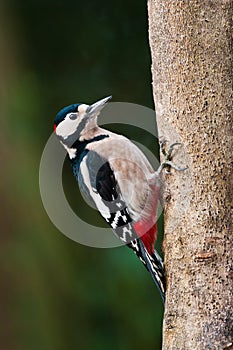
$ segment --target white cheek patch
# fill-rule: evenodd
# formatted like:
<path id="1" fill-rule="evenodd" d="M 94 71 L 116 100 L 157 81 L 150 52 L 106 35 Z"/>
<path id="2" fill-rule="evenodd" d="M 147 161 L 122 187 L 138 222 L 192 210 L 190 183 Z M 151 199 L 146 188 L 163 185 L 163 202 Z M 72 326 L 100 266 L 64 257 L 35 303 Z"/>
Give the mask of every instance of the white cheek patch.
<path id="1" fill-rule="evenodd" d="M 67 139 L 70 135 L 74 134 L 78 127 L 79 123 L 77 120 L 78 118 L 74 120 L 70 119 L 68 115 L 62 122 L 60 122 L 56 129 L 56 134 L 64 139 Z"/>

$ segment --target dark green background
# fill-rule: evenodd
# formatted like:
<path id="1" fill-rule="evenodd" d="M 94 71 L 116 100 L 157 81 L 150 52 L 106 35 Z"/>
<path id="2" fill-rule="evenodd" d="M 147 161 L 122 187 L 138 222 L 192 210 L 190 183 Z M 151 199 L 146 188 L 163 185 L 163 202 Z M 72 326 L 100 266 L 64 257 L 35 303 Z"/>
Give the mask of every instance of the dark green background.
<path id="1" fill-rule="evenodd" d="M 62 106 L 75 102 L 91 103 L 104 96 L 113 95 L 113 101 L 130 102 L 144 105 L 153 108 L 151 85 L 150 56 L 148 41 L 147 6 L 146 1 L 83 1 L 61 0 L 23 1 L 12 0 L 0 2 L 0 41 L 1 47 L 0 64 L 0 105 L 1 119 L 0 130 L 1 164 L 0 204 L 1 220 L 1 311 L 0 315 L 1 327 L 0 348 L 6 350 L 68 350 L 75 349 L 100 350 L 161 349 L 161 328 L 163 307 L 158 293 L 150 276 L 131 251 L 124 247 L 112 249 L 93 249 L 73 242 L 57 231 L 45 213 L 39 194 L 38 173 L 40 158 L 45 144 L 53 129 L 53 120 L 56 113 Z M 71 170 L 67 165 L 64 170 L 65 187 L 71 202 L 76 202 L 72 197 L 73 179 L 69 182 Z M 144 135 L 140 135 L 142 141 L 156 151 L 156 145 Z M 124 133 L 134 139 L 133 128 L 126 128 Z"/>

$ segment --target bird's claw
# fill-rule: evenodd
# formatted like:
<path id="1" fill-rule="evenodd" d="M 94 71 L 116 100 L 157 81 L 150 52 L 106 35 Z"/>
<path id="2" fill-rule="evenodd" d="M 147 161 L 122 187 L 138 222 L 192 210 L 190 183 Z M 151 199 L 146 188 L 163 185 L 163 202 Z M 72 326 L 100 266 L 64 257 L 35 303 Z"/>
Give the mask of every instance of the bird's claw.
<path id="1" fill-rule="evenodd" d="M 169 146 L 169 148 L 167 152 L 167 155 L 170 159 L 173 150 L 174 148 L 174 146 L 179 145 L 181 145 L 181 143 L 175 142 L 177 143 L 173 143 L 173 144 Z M 166 151 L 165 154 L 166 156 Z"/>
<path id="2" fill-rule="evenodd" d="M 186 168 L 176 166 L 171 160 L 172 158 L 172 152 L 175 146 L 177 145 L 181 145 L 181 143 L 177 142 L 170 145 L 168 151 L 165 150 L 165 147 L 166 141 L 161 141 L 160 143 L 160 147 L 161 151 L 165 158 L 164 159 L 161 163 L 160 168 L 159 166 L 158 172 L 161 172 L 164 167 L 165 169 L 165 173 L 167 174 L 171 174 L 170 169 L 172 168 L 176 170 L 177 171 L 183 171 L 187 169 L 187 167 L 184 167 Z"/>
<path id="3" fill-rule="evenodd" d="M 164 163 L 165 166 L 173 168 L 178 171 L 183 171 L 187 169 L 187 167 L 183 168 L 177 166 L 172 162 L 168 160 L 163 161 L 165 162 L 161 162 Z M 165 172 L 167 173 L 166 170 Z"/>
<path id="4" fill-rule="evenodd" d="M 160 141 L 160 149 L 164 156 L 169 160 L 171 160 L 171 155 L 174 148 L 174 146 L 178 145 L 182 145 L 180 144 L 182 143 L 176 142 L 170 145 L 168 151 L 166 151 L 165 146 L 166 142 L 167 141 L 164 140 Z"/>

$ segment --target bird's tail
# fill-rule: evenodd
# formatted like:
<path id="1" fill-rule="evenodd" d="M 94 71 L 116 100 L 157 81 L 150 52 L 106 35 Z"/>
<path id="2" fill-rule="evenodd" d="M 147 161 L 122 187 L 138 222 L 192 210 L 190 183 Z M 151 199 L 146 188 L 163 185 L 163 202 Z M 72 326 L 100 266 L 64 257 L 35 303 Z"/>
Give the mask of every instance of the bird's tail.
<path id="1" fill-rule="evenodd" d="M 164 265 L 161 258 L 155 249 L 154 252 L 153 256 L 150 256 L 148 253 L 151 264 L 151 268 L 149 267 L 148 269 L 154 281 L 158 288 L 162 298 L 163 302 L 165 302 L 166 283 L 166 279 Z"/>
<path id="2" fill-rule="evenodd" d="M 139 239 L 133 241 L 128 244 L 129 247 L 132 248 L 142 262 L 146 268 L 150 273 L 155 283 L 158 288 L 162 298 L 163 302 L 165 302 L 165 295 L 166 287 L 165 274 L 164 265 L 161 258 L 155 249 L 153 256 L 149 254 L 140 238 L 137 238 Z"/>

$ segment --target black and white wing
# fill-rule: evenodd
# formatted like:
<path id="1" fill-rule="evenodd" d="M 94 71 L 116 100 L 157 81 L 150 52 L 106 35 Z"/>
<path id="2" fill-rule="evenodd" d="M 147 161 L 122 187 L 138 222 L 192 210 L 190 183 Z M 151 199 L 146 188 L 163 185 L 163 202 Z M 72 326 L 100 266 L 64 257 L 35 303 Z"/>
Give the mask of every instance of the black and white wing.
<path id="1" fill-rule="evenodd" d="M 132 249 L 150 273 L 161 294 L 163 301 L 165 300 L 165 278 L 164 267 L 161 258 L 155 255 L 151 256 L 147 251 L 142 241 L 133 228 L 133 222 L 128 209 L 124 200 L 120 189 L 110 165 L 108 161 L 97 153 L 93 151 L 89 151 L 85 156 L 80 164 L 79 179 L 80 187 L 85 196 L 86 196 L 94 202 L 98 210 L 120 240 L 125 243 L 128 247 Z"/>
<path id="2" fill-rule="evenodd" d="M 80 165 L 79 177 L 78 180 L 81 190 L 86 197 L 94 203 L 100 213 L 113 230 L 120 240 L 125 243 L 129 243 L 134 239 L 138 238 L 132 226 L 132 219 L 130 216 L 129 211 L 123 199 L 120 189 L 110 165 L 107 160 L 94 151 L 89 151 L 83 159 Z"/>

